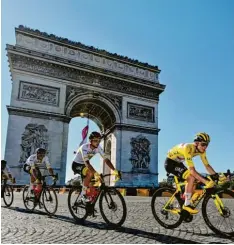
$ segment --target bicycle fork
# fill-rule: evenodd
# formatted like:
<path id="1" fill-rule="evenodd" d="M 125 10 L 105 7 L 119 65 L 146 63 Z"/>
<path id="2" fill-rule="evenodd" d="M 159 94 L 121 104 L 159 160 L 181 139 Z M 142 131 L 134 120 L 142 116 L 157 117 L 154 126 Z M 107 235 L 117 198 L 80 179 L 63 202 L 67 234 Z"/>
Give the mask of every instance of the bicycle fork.
<path id="1" fill-rule="evenodd" d="M 164 206 L 163 209 L 164 211 L 168 211 L 174 214 L 180 214 L 178 213 L 182 210 L 178 209 L 171 209 L 169 208 L 171 204 L 171 202 L 172 204 L 175 198 L 175 195 L 179 192 L 176 191 L 170 198 Z"/>
<path id="2" fill-rule="evenodd" d="M 222 201 L 218 195 L 219 194 L 214 194 L 216 195 L 212 195 L 212 197 L 214 200 L 215 205 L 221 215 L 223 215 L 223 212 L 224 206 Z"/>

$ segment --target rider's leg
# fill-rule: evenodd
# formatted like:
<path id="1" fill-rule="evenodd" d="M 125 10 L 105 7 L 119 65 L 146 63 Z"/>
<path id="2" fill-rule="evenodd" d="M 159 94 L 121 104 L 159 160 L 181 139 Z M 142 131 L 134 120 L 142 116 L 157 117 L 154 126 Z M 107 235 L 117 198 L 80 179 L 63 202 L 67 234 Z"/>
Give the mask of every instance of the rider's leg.
<path id="1" fill-rule="evenodd" d="M 36 187 L 35 181 L 36 179 L 32 176 L 34 175 L 30 174 L 30 186 L 29 190 L 30 188 L 30 193 L 33 194 L 34 194 L 34 191 Z"/>
<path id="2" fill-rule="evenodd" d="M 191 214 L 197 214 L 199 211 L 192 206 L 191 205 L 191 200 L 192 194 L 194 187 L 195 178 L 191 175 L 190 175 L 186 178 L 187 182 L 187 183 L 185 187 L 185 192 L 184 194 L 185 198 L 185 202 L 183 206 L 183 209 L 187 211 Z"/>
<path id="3" fill-rule="evenodd" d="M 85 199 L 87 199 L 87 200 L 84 201 L 90 201 L 88 200 L 87 195 L 87 191 L 90 185 L 90 182 L 93 176 L 93 174 L 87 169 L 89 168 L 84 168 L 82 172 L 83 176 L 83 185 L 82 189 L 81 196 L 85 196 Z"/>
<path id="4" fill-rule="evenodd" d="M 33 170 L 29 170 L 31 171 L 30 178 L 30 182 L 31 182 L 30 186 L 33 186 L 30 188 L 34 191 L 32 192 L 35 192 L 36 196 L 40 196 L 39 195 L 42 189 L 41 178 L 41 173 L 39 169 L 31 169 Z M 32 171 L 34 171 L 34 175 L 33 176 Z M 36 184 L 36 180 L 38 181 Z"/>
<path id="5" fill-rule="evenodd" d="M 194 183 L 195 179 L 192 175 L 189 175 L 187 179 L 187 183 L 185 187 L 185 201 L 184 205 L 186 206 L 190 205 L 191 201 L 191 197 L 193 192 L 194 187 Z"/>
<path id="6" fill-rule="evenodd" d="M 90 182 L 93 176 L 92 172 L 91 172 L 88 170 L 87 169 L 86 175 L 84 179 L 83 185 L 88 188 L 90 184 Z"/>

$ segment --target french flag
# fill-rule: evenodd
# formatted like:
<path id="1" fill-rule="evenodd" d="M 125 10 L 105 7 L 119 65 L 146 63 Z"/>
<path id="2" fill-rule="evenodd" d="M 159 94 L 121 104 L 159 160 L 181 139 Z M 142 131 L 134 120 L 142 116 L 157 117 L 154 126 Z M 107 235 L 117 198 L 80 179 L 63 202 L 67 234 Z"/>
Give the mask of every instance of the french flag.
<path id="1" fill-rule="evenodd" d="M 82 140 L 79 146 L 80 146 L 86 143 L 87 142 L 87 138 L 89 127 L 88 123 L 83 129 L 82 132 Z"/>
<path id="2" fill-rule="evenodd" d="M 87 120 L 87 125 L 83 128 L 82 133 L 82 140 L 80 144 L 79 143 L 79 147 L 87 142 L 87 138 L 89 129 L 89 120 Z M 73 151 L 73 154 L 76 154 L 76 151 Z"/>

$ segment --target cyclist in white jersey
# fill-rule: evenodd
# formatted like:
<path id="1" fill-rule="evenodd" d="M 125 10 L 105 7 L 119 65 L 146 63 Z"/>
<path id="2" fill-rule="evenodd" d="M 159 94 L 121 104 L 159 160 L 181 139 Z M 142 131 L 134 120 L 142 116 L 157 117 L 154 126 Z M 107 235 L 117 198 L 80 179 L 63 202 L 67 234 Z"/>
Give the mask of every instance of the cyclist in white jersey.
<path id="1" fill-rule="evenodd" d="M 81 145 L 77 151 L 74 159 L 72 165 L 72 169 L 74 172 L 74 174 L 80 174 L 83 182 L 83 187 L 81 195 L 83 201 L 87 202 L 89 201 L 86 195 L 87 188 L 90 186 L 90 182 L 93 177 L 96 179 L 100 179 L 100 175 L 96 171 L 90 163 L 90 161 L 89 161 L 92 157 L 98 153 L 102 156 L 103 159 L 105 164 L 107 164 L 110 169 L 114 171 L 113 173 L 116 177 L 116 182 L 120 177 L 121 173 L 117 170 L 115 169 L 113 165 L 104 152 L 99 144 L 100 144 L 101 140 L 101 134 L 97 132 L 92 132 L 89 137 L 90 142 L 86 144 Z"/>
<path id="2" fill-rule="evenodd" d="M 39 191 L 42 187 L 41 178 L 45 173 L 45 170 L 48 169 L 49 173 L 52 175 L 54 175 L 53 170 L 49 162 L 49 158 L 44 154 L 46 154 L 46 150 L 43 148 L 37 148 L 36 150 L 36 154 L 31 155 L 27 160 L 25 165 L 29 165 L 29 169 L 30 179 L 31 184 L 36 184 L 36 187 Z M 55 177 L 51 177 L 54 179 L 55 179 Z"/>

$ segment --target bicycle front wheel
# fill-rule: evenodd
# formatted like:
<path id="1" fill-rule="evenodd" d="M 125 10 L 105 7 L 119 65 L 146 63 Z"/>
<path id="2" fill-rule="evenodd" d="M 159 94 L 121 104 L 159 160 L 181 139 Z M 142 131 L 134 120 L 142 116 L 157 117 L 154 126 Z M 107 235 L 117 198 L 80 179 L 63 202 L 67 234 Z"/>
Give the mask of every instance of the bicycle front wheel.
<path id="1" fill-rule="evenodd" d="M 14 198 L 13 190 L 12 186 L 6 184 L 5 187 L 5 189 L 3 195 L 3 200 L 6 206 L 9 207 L 12 205 Z"/>
<path id="2" fill-rule="evenodd" d="M 30 186 L 26 185 L 23 190 L 23 200 L 25 208 L 30 211 L 33 211 L 36 205 L 36 201 L 35 196 L 33 190 L 31 190 Z"/>
<path id="3" fill-rule="evenodd" d="M 234 192 L 233 192 L 229 190 L 222 190 L 215 194 L 218 196 L 207 195 L 204 199 L 203 203 L 202 204 L 202 212 L 204 220 L 211 230 L 220 235 L 234 236 Z M 221 208 L 221 210 L 218 209 Z"/>
<path id="4" fill-rule="evenodd" d="M 54 215 L 56 213 L 58 205 L 58 202 L 57 195 L 54 189 L 52 188 L 45 187 L 43 190 L 42 195 L 42 199 L 44 207 L 46 211 L 49 215 Z"/>
<path id="5" fill-rule="evenodd" d="M 127 213 L 127 210 L 125 201 L 123 197 L 117 189 L 113 188 L 110 187 L 105 190 L 102 191 L 100 197 L 99 201 L 100 211 L 102 216 L 105 221 L 109 226 L 118 227 L 122 225 L 125 221 Z"/>
<path id="6" fill-rule="evenodd" d="M 182 201 L 179 196 L 175 195 L 173 198 L 173 196 L 175 192 L 175 189 L 167 187 L 162 187 L 155 191 L 152 197 L 151 204 L 151 206 L 152 212 L 157 222 L 162 226 L 168 229 L 172 229 L 178 227 L 183 221 L 183 216 L 181 215 L 182 205 Z"/>
<path id="7" fill-rule="evenodd" d="M 80 196 L 82 189 L 82 187 L 74 187 L 70 189 L 68 196 L 68 204 L 69 210 L 74 219 L 79 223 L 83 223 L 87 217 L 88 215 L 86 210 L 86 206 L 82 201 L 80 197 L 82 196 Z"/>

